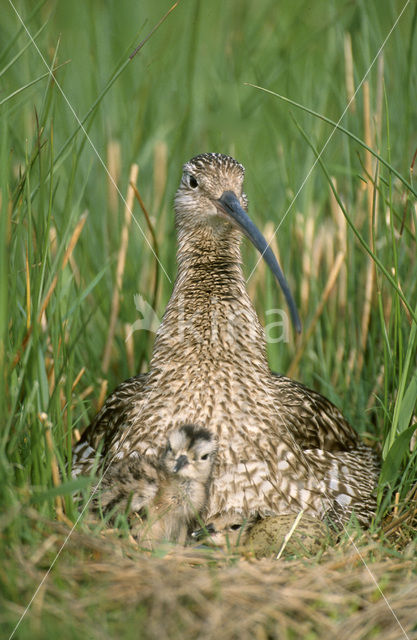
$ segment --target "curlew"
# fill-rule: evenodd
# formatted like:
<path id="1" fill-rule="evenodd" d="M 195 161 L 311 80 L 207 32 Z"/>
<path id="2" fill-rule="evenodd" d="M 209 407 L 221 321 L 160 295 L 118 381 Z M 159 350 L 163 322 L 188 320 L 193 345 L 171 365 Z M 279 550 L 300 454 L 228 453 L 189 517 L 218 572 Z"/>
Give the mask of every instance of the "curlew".
<path id="1" fill-rule="evenodd" d="M 100 507 L 108 515 L 123 512 L 131 516 L 136 513 L 139 517 L 132 529 L 142 542 L 146 541 L 152 544 L 163 540 L 184 544 L 191 526 L 197 524 L 207 502 L 211 473 L 217 450 L 216 440 L 208 430 L 194 425 L 184 425 L 169 434 L 165 448 L 160 456 L 142 456 L 133 451 L 124 460 L 111 464 L 103 477 L 94 500 L 96 510 Z"/>
<path id="2" fill-rule="evenodd" d="M 335 406 L 323 396 L 300 383 L 271 371 L 268 364 L 264 332 L 247 292 L 241 266 L 240 241 L 244 233 L 261 253 L 283 288 L 295 327 L 299 327 L 298 315 L 286 282 L 270 248 L 247 214 L 247 198 L 243 191 L 244 166 L 224 154 L 204 153 L 184 164 L 181 182 L 175 198 L 176 226 L 178 236 L 177 275 L 172 294 L 156 336 L 149 371 L 125 381 L 111 394 L 74 449 L 75 472 L 87 472 L 99 447 L 107 459 L 123 460 L 134 449 L 142 455 L 157 455 L 164 445 L 169 428 L 186 423 L 195 423 L 210 430 L 218 438 L 219 452 L 214 466 L 207 511 L 208 523 L 225 514 L 238 522 L 253 516 L 261 517 L 293 513 L 303 509 L 305 513 L 322 518 L 328 515 L 345 523 L 353 511 L 362 524 L 368 524 L 375 510 L 375 490 L 378 474 L 378 459 L 375 453 L 361 442 L 357 434 Z"/>
<path id="3" fill-rule="evenodd" d="M 326 544 L 337 539 L 336 532 L 329 524 L 313 516 L 308 516 L 302 512 L 298 514 L 283 514 L 262 519 L 253 518 L 237 523 L 227 515 L 218 519 L 215 525 L 207 522 L 204 527 L 193 531 L 191 535 L 194 540 L 209 546 L 239 549 L 252 552 L 258 557 L 273 555 L 277 556 L 281 549 L 286 549 L 286 554 L 299 554 L 312 553 L 324 548 Z"/>

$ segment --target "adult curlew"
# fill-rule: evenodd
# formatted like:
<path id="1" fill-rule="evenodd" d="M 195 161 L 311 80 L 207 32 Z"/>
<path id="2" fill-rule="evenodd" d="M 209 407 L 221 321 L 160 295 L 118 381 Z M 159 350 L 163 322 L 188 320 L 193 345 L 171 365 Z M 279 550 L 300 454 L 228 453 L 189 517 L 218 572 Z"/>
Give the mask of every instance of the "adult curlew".
<path id="1" fill-rule="evenodd" d="M 220 451 L 213 471 L 207 515 L 210 522 L 226 514 L 237 519 L 304 511 L 322 518 L 327 514 L 343 522 L 354 512 L 361 523 L 368 524 L 375 510 L 374 494 L 378 473 L 377 455 L 364 444 L 336 407 L 323 396 L 295 381 L 271 371 L 268 365 L 264 332 L 247 292 L 241 267 L 240 242 L 243 232 L 261 252 L 283 288 L 296 329 L 299 325 L 297 312 L 283 275 L 266 241 L 247 215 L 247 200 L 243 190 L 244 166 L 224 154 L 204 153 L 184 164 L 182 179 L 175 198 L 176 225 L 178 236 L 178 272 L 173 291 L 155 340 L 149 372 L 129 379 L 114 390 L 74 450 L 76 472 L 87 471 L 99 446 L 107 458 L 123 459 L 134 449 L 145 455 L 156 455 L 164 445 L 168 430 L 186 423 L 198 424 L 216 434 Z"/>

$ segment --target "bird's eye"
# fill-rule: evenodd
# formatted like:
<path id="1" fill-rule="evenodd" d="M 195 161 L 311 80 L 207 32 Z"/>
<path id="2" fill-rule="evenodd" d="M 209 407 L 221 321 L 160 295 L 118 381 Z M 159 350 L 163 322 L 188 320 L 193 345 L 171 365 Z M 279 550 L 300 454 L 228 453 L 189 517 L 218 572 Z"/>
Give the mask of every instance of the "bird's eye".
<path id="1" fill-rule="evenodd" d="M 203 460 L 207 460 L 209 456 L 209 453 L 205 453 L 207 454 L 203 454 L 200 459 Z"/>
<path id="2" fill-rule="evenodd" d="M 193 175 L 189 175 L 189 186 L 193 189 L 197 188 L 198 184 L 198 183 L 196 179 Z"/>
<path id="3" fill-rule="evenodd" d="M 241 528 L 241 524 L 234 524 L 230 526 L 230 529 L 235 531 L 240 529 Z"/>

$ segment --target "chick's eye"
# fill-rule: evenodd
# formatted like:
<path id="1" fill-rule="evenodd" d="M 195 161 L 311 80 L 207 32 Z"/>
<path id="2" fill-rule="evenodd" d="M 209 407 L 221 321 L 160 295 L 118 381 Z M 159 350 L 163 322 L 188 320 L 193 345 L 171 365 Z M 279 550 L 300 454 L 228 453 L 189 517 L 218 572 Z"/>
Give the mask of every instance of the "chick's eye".
<path id="1" fill-rule="evenodd" d="M 190 175 L 189 178 L 189 186 L 193 189 L 197 188 L 198 184 L 197 180 L 196 179 L 193 175 Z"/>
<path id="2" fill-rule="evenodd" d="M 207 460 L 209 456 L 209 454 L 207 453 L 205 454 L 203 454 L 200 459 L 203 460 Z"/>

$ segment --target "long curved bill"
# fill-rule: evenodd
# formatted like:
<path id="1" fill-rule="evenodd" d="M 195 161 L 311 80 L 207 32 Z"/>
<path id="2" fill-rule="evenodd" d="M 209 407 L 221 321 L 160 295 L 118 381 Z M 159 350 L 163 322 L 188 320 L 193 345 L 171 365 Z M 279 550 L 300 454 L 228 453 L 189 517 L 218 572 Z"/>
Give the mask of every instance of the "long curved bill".
<path id="1" fill-rule="evenodd" d="M 233 191 L 225 191 L 219 199 L 215 201 L 216 206 L 234 220 L 259 251 L 280 285 L 283 292 L 289 308 L 293 324 L 297 332 L 301 333 L 301 324 L 297 308 L 286 279 L 273 252 L 262 234 L 254 224 L 241 206 L 237 197 Z"/>

